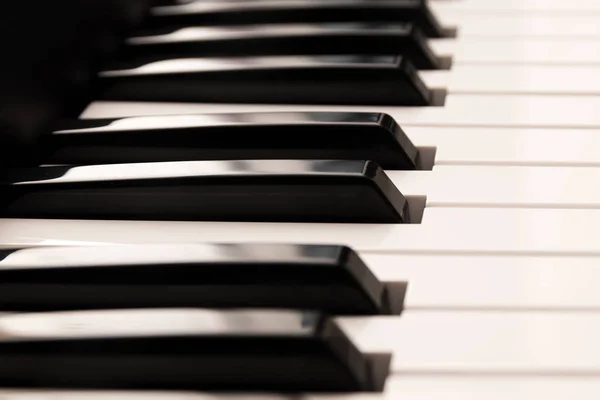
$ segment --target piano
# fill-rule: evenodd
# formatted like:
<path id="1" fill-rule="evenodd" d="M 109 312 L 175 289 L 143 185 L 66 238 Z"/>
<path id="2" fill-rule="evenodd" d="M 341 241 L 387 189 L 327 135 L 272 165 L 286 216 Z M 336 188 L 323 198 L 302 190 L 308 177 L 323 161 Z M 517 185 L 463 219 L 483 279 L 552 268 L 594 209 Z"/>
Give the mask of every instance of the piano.
<path id="1" fill-rule="evenodd" d="M 0 398 L 7 400 L 259 400 L 467 400 L 600 398 L 600 378 L 600 206 L 600 3 L 596 0 L 197 0 L 66 1 L 11 3 L 3 12 L 6 63 L 1 67 L 0 326 Z"/>

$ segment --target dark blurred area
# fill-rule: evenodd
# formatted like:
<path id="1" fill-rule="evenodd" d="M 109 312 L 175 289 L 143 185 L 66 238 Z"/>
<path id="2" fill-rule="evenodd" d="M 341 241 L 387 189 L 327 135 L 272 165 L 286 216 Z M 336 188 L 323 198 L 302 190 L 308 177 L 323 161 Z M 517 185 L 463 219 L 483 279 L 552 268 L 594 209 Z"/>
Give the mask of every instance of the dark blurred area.
<path id="1" fill-rule="evenodd" d="M 33 155 L 36 137 L 61 116 L 76 116 L 90 99 L 94 73 L 100 63 L 115 54 L 125 32 L 140 23 L 153 0 L 8 0 L 3 2 L 0 14 L 0 47 L 2 54 L 0 65 L 0 165 L 23 164 Z"/>

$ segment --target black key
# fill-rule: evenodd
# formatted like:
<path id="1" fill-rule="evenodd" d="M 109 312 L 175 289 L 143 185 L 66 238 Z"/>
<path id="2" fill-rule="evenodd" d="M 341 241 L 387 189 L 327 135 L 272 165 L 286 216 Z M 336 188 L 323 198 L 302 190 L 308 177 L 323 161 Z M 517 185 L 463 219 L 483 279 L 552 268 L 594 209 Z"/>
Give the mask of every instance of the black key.
<path id="1" fill-rule="evenodd" d="M 169 389 L 247 391 L 348 391 L 371 390 L 372 384 L 367 356 L 359 351 L 336 323 L 315 312 L 239 310 L 220 311 L 209 309 L 152 309 L 146 310 L 89 311 L 7 315 L 0 317 L 3 333 L 0 337 L 0 385 L 4 387 L 25 388 L 132 389 Z"/>
<path id="2" fill-rule="evenodd" d="M 418 151 L 393 118 L 387 114 L 373 113 L 298 112 L 294 113 L 262 113 L 208 114 L 127 117 L 116 119 L 84 120 L 63 121 L 52 133 L 41 137 L 40 148 L 44 153 L 42 164 L 103 164 L 166 161 L 246 159 L 352 159 L 373 160 L 385 169 L 411 170 L 416 168 L 418 160 Z"/>
<path id="3" fill-rule="evenodd" d="M 100 165 L 73 167 L 58 166 L 5 170 L 0 180 L 1 200 L 0 216 L 22 218 L 120 219 L 129 220 L 188 220 L 233 221 L 392 223 L 409 222 L 407 201 L 377 164 L 369 161 L 315 160 L 233 160 Z"/>
<path id="4" fill-rule="evenodd" d="M 448 37 L 448 32 L 437 20 L 431 11 L 426 0 L 315 0 L 282 1 L 278 0 L 262 0 L 258 1 L 201 1 L 182 4 L 151 8 L 150 17 L 145 23 L 155 26 L 231 25 L 238 24 L 284 23 L 335 22 L 409 22 L 415 24 L 429 37 Z"/>
<path id="5" fill-rule="evenodd" d="M 159 28 L 142 31 L 127 39 L 125 52 L 131 57 L 151 61 L 167 57 L 171 58 L 184 57 L 215 57 L 285 55 L 344 55 L 348 54 L 377 55 L 387 54 L 398 55 L 408 59 L 419 69 L 436 69 L 440 67 L 440 60 L 429 47 L 427 40 L 420 30 L 411 24 L 395 23 L 370 24 L 366 23 L 325 23 L 321 24 L 298 24 L 231 26 L 225 27 L 194 27 L 167 29 Z"/>
<path id="6" fill-rule="evenodd" d="M 344 246 L 265 244 L 164 244 L 160 245 L 133 245 L 82 247 L 46 247 L 11 250 L 0 250 L 0 311 L 47 311 L 122 308 L 177 307 L 225 308 L 270 308 L 311 309 L 336 314 L 382 314 L 401 309 L 401 305 L 391 305 L 385 288 L 353 250 Z"/>
<path id="7" fill-rule="evenodd" d="M 216 59 L 173 59 L 150 63 L 124 66 L 101 72 L 101 98 L 107 100 L 236 103 L 267 103 L 362 105 L 392 105 L 419 106 L 430 105 L 434 96 L 421 80 L 412 64 L 404 58 L 393 56 L 318 56 L 302 57 L 289 57 L 234 58 Z"/>

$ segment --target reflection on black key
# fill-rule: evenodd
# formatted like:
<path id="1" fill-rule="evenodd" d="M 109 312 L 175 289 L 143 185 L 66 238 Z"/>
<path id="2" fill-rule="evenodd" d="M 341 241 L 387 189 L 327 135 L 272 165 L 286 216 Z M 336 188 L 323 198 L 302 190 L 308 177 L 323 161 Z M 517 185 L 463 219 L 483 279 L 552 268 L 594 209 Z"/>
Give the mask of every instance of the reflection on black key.
<path id="1" fill-rule="evenodd" d="M 335 314 L 382 314 L 390 310 L 384 287 L 354 251 L 344 246 L 269 244 L 160 244 L 81 247 L 46 247 L 11 250 L 0 250 L 0 311 L 43 311 L 122 308 L 173 307 L 230 308 L 279 308 L 312 309 Z"/>
<path id="2" fill-rule="evenodd" d="M 238 310 L 220 311 L 208 309 L 152 309 L 139 310 L 95 311 L 7 315 L 0 317 L 0 385 L 7 387 L 121 389 L 185 389 L 242 391 L 347 391 L 370 390 L 372 386 L 367 359 L 344 334 L 335 323 L 314 312 Z"/>
<path id="3" fill-rule="evenodd" d="M 407 201 L 377 164 L 369 161 L 314 160 L 231 160 L 227 161 L 208 161 L 120 164 L 72 167 L 43 167 L 5 170 L 1 178 L 0 185 L 3 195 L 0 216 L 22 218 L 120 219 L 139 220 L 191 220 L 236 221 L 392 223 L 409 222 Z"/>
<path id="4" fill-rule="evenodd" d="M 408 59 L 419 69 L 435 69 L 439 67 L 439 59 L 429 47 L 425 36 L 414 25 L 398 23 L 394 24 L 333 23 L 329 24 L 254 25 L 231 27 L 192 27 L 168 29 L 153 29 L 138 33 L 127 39 L 125 52 L 132 56 L 150 61 L 167 57 L 219 57 L 242 56 L 288 55 L 337 55 L 354 54 L 377 55 L 386 54 L 399 55 Z"/>
<path id="5" fill-rule="evenodd" d="M 266 113 L 206 114 L 129 117 L 114 119 L 64 121 L 52 133 L 41 137 L 40 149 L 44 154 L 41 164 L 106 164 L 163 161 L 249 159 L 354 159 L 373 160 L 385 169 L 411 170 L 416 168 L 418 151 L 393 118 L 387 114 L 375 113 L 298 112 L 293 113 Z"/>
<path id="6" fill-rule="evenodd" d="M 155 62 L 123 66 L 101 72 L 102 100 L 144 101 L 205 102 L 220 103 L 262 103 L 364 105 L 387 105 L 423 106 L 432 103 L 432 93 L 420 79 L 416 70 L 408 60 L 393 56 L 300 56 L 294 57 L 281 57 L 197 59 L 171 59 Z"/>
<path id="7" fill-rule="evenodd" d="M 291 0 L 265 0 L 249 1 L 239 0 L 237 1 L 201 1 L 153 8 L 147 23 L 157 26 L 179 26 L 278 23 L 290 22 L 295 23 L 318 22 L 408 22 L 415 24 L 429 37 L 446 37 L 447 33 L 434 16 L 429 8 L 426 0 Z"/>

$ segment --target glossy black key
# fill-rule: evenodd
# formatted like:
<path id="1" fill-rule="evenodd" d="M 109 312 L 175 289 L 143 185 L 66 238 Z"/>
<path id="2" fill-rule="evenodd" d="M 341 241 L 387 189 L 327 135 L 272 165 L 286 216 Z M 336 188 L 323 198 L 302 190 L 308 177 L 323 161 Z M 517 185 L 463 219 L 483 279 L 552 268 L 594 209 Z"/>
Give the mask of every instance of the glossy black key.
<path id="1" fill-rule="evenodd" d="M 176 309 L 151 309 L 18 314 L 0 316 L 3 333 L 0 337 L 0 385 L 4 387 L 27 388 L 144 389 L 170 389 L 252 391 L 348 391 L 371 390 L 372 386 L 368 360 L 334 322 L 314 312 L 252 310 Z"/>
<path id="2" fill-rule="evenodd" d="M 227 161 L 204 161 L 122 164 L 70 167 L 61 166 L 13 169 L 3 171 L 0 187 L 2 193 L 0 215 L 4 217 L 35 218 L 154 220 L 189 220 L 234 221 L 392 223 L 409 222 L 407 201 L 378 165 L 369 161 L 313 160 L 231 160 Z"/>
<path id="3" fill-rule="evenodd" d="M 413 65 L 406 59 L 394 56 L 296 56 L 292 57 L 262 57 L 211 59 L 168 59 L 157 62 L 116 66 L 100 73 L 100 97 L 105 100 L 234 103 L 367 105 L 390 105 L 421 106 L 430 105 L 433 101 L 433 94 L 422 81 Z"/>
<path id="4" fill-rule="evenodd" d="M 230 25 L 239 24 L 329 22 L 409 22 L 415 24 L 429 37 L 448 37 L 448 31 L 440 24 L 431 11 L 426 0 L 304 0 L 271 0 L 239 1 L 202 1 L 156 7 L 151 9 L 149 18 L 146 23 L 158 26 Z"/>
<path id="5" fill-rule="evenodd" d="M 40 311 L 164 307 L 238 308 L 275 308 L 312 309 L 335 314 L 381 314 L 402 308 L 389 303 L 386 289 L 354 251 L 342 246 L 273 244 L 156 244 L 83 247 L 48 247 L 0 250 L 0 311 Z"/>
<path id="6" fill-rule="evenodd" d="M 375 113 L 293 112 L 265 113 L 205 114 L 127 117 L 118 119 L 78 120 L 63 121 L 52 133 L 41 137 L 42 164 L 102 164 L 166 161 L 246 159 L 354 159 L 373 160 L 385 169 L 411 170 L 416 168 L 418 160 L 418 151 L 393 118 L 387 114 Z"/>
<path id="7" fill-rule="evenodd" d="M 408 59 L 419 69 L 435 69 L 440 67 L 440 60 L 429 47 L 426 37 L 414 25 L 399 23 L 370 24 L 366 23 L 325 23 L 315 24 L 248 25 L 221 27 L 198 27 L 149 29 L 136 33 L 126 41 L 124 52 L 133 58 L 151 61 L 167 57 L 221 57 L 244 56 L 289 55 L 340 55 L 351 54 L 374 55 L 389 54 L 401 56 Z"/>

